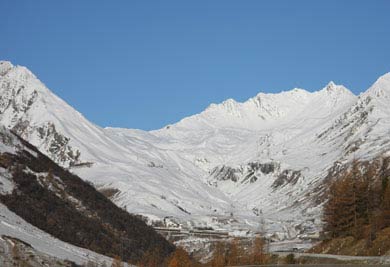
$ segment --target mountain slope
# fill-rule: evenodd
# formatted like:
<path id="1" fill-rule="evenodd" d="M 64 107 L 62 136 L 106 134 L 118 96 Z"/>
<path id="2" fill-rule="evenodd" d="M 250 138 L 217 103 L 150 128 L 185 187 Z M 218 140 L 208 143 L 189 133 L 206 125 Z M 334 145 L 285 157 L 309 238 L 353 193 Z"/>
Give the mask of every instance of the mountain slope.
<path id="1" fill-rule="evenodd" d="M 118 188 L 125 194 L 120 197 L 126 201 L 118 202 L 120 206 L 126 206 L 132 212 L 140 212 L 152 214 L 158 212 L 160 217 L 167 212 L 187 215 L 186 207 L 191 207 L 211 213 L 215 209 L 222 210 L 227 204 L 228 199 L 222 194 L 216 194 L 206 185 L 198 179 L 199 171 L 192 164 L 185 159 L 177 159 L 177 156 L 160 150 L 152 143 L 146 142 L 136 136 L 129 138 L 117 134 L 113 135 L 110 130 L 103 129 L 89 122 L 80 114 L 53 94 L 29 71 L 25 67 L 13 66 L 9 63 L 5 62 L 0 80 L 0 119 L 2 123 L 36 146 L 44 153 L 63 166 L 87 167 L 73 170 L 85 179 L 93 181 L 96 185 L 112 188 Z M 170 177 L 169 181 L 165 185 L 160 182 Z M 212 208 L 209 203 L 215 203 Z M 146 131 L 141 134 L 147 135 Z M 161 168 L 163 162 L 165 167 Z"/>
<path id="2" fill-rule="evenodd" d="M 81 247 L 112 257 L 120 254 L 125 261 L 139 262 L 147 251 L 155 251 L 163 258 L 168 256 L 175 248 L 140 219 L 117 207 L 87 183 L 60 167 L 29 144 L 2 127 L 0 127 L 0 149 L 1 188 L 3 193 L 0 197 L 0 201 L 12 211 L 28 222 L 57 238 L 68 243 Z"/>
<path id="3" fill-rule="evenodd" d="M 83 248 L 74 246 L 55 238 L 30 224 L 14 213 L 10 211 L 7 207 L 0 203 L 0 247 L 3 251 L 0 255 L 0 266 L 18 266 L 17 263 L 21 260 L 13 258 L 15 253 L 14 247 L 19 245 L 14 241 L 19 239 L 21 245 L 27 248 L 27 251 L 19 249 L 17 251 L 21 259 L 26 258 L 27 263 L 36 263 L 30 266 L 53 266 L 75 266 L 71 262 L 81 265 L 91 262 L 102 265 L 104 262 L 109 267 L 113 259 Z M 11 261 L 16 263 L 13 265 L 9 265 Z"/>
<path id="4" fill-rule="evenodd" d="M 257 231 L 264 220 L 267 226 L 265 230 L 279 238 L 293 238 L 319 229 L 324 178 L 339 166 L 355 158 L 370 158 L 389 150 L 389 74 L 382 77 L 364 94 L 357 97 L 344 87 L 331 82 L 318 92 L 308 92 L 302 89 L 295 89 L 277 94 L 259 94 L 243 103 L 239 103 L 231 99 L 219 104 L 212 104 L 205 111 L 158 130 L 148 132 L 139 130 L 112 128 L 101 128 L 93 124 L 47 89 L 32 73 L 25 68 L 2 62 L 0 66 L 0 121 L 36 146 L 51 158 L 86 180 L 93 182 L 96 187 L 106 192 L 117 205 L 131 212 L 146 215 L 152 220 L 161 220 L 167 216 L 173 216 L 178 222 L 227 228 L 234 227 L 248 228 Z M 226 225 L 226 221 L 236 221 Z"/>

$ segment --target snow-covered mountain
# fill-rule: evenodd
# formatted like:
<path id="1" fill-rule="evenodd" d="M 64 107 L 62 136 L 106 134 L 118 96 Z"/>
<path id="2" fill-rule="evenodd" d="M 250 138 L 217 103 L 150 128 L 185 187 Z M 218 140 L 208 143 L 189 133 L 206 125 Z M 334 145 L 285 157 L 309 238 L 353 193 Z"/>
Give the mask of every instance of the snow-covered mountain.
<path id="1" fill-rule="evenodd" d="M 323 182 L 329 171 L 355 158 L 368 159 L 390 150 L 390 73 L 381 77 L 363 94 L 356 96 L 344 87 L 331 82 L 324 88 L 316 92 L 310 92 L 300 89 L 274 94 L 259 94 L 241 104 L 231 99 L 219 104 L 211 104 L 205 111 L 158 130 L 152 131 L 100 127 L 91 123 L 79 113 L 55 95 L 25 67 L 15 66 L 8 62 L 0 62 L 0 123 L 13 130 L 61 165 L 67 167 L 84 179 L 93 182 L 95 186 L 108 194 L 118 206 L 125 207 L 130 212 L 147 215 L 152 221 L 171 216 L 182 222 L 220 227 L 237 227 L 259 229 L 259 224 L 265 223 L 265 230 L 280 237 L 293 238 L 300 234 L 318 229 L 321 223 L 320 217 L 322 201 L 319 197 L 323 189 Z"/>

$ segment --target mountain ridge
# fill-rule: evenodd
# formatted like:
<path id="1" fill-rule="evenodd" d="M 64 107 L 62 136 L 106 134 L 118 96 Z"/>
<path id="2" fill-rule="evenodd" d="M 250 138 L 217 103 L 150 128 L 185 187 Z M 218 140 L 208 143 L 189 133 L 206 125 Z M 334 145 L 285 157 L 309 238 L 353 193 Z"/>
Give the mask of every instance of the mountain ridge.
<path id="1" fill-rule="evenodd" d="M 233 99 L 226 100 L 219 104 L 212 104 L 200 113 L 185 118 L 176 123 L 169 125 L 169 127 L 176 125 L 190 128 L 192 123 L 191 119 L 202 120 L 196 118 L 210 116 L 206 120 L 202 122 L 205 127 L 216 124 L 220 127 L 227 127 L 224 125 L 220 125 L 213 118 L 221 120 L 225 116 L 231 119 L 239 118 L 249 120 L 246 124 L 243 125 L 237 124 L 243 128 L 254 127 L 259 123 L 256 117 L 263 119 L 263 121 L 271 121 L 283 118 L 289 113 L 293 112 L 293 106 L 305 105 L 316 97 L 319 97 L 323 94 L 327 94 L 331 97 L 356 98 L 353 93 L 343 86 L 334 84 L 332 81 L 327 86 L 320 90 L 314 92 L 310 92 L 303 89 L 299 89 L 295 88 L 289 91 L 283 91 L 279 93 L 259 93 L 255 96 L 243 102 L 238 102 Z M 151 131 L 152 133 L 162 129 Z M 238 125 L 228 125 L 232 127 Z M 256 114 L 253 116 L 249 115 L 251 114 Z"/>

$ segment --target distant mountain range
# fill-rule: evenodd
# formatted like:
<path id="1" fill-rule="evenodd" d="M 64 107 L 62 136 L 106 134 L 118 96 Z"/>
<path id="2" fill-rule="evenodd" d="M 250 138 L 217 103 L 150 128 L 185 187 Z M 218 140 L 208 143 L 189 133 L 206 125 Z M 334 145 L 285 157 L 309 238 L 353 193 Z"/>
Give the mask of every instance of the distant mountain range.
<path id="1" fill-rule="evenodd" d="M 85 180 L 93 183 L 96 188 L 107 195 L 114 203 L 130 212 L 146 216 L 150 223 L 161 221 L 168 217 L 170 221 L 187 226 L 204 226 L 227 229 L 232 232 L 249 229 L 253 231 L 265 231 L 268 236 L 278 240 L 301 238 L 320 230 L 324 185 L 327 176 L 353 160 L 369 160 L 390 152 L 390 74 L 383 75 L 365 92 L 357 97 L 343 86 L 331 82 L 318 92 L 310 92 L 300 89 L 274 94 L 261 93 L 243 103 L 229 99 L 220 104 L 211 104 L 205 111 L 158 130 L 150 131 L 114 128 L 102 128 L 90 122 L 78 112 L 54 94 L 26 68 L 2 61 L 0 65 L 0 123 L 35 146 L 54 161 Z"/>

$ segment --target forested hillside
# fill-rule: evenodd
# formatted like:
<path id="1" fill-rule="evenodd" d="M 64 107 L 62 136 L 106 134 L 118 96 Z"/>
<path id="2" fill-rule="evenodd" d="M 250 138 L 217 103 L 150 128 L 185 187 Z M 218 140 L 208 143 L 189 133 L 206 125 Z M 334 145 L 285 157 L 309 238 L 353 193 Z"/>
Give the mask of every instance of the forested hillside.
<path id="1" fill-rule="evenodd" d="M 350 167 L 341 172 L 339 176 L 333 178 L 329 185 L 328 196 L 328 200 L 324 208 L 324 236 L 325 240 L 322 245 L 332 241 L 340 247 L 349 247 L 345 244 L 341 246 L 341 243 L 348 243 L 350 247 L 358 241 L 364 241 L 356 254 L 379 255 L 386 253 L 386 247 L 390 247 L 385 245 L 381 235 L 388 233 L 386 229 L 390 227 L 390 157 L 379 157 L 374 160 L 361 162 L 356 161 L 352 163 Z M 382 244 L 378 247 L 378 240 L 381 240 Z M 343 238 L 350 238 L 342 241 Z M 338 243 L 334 241 L 338 238 Z M 356 241 L 351 243 L 351 239 Z"/>

